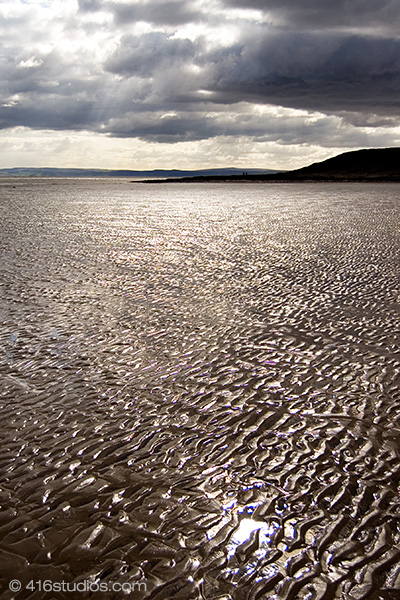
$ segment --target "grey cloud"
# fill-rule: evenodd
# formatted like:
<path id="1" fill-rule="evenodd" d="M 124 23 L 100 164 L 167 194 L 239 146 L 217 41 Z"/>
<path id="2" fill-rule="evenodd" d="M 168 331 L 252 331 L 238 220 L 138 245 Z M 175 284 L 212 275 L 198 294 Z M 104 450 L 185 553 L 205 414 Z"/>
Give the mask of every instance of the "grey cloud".
<path id="1" fill-rule="evenodd" d="M 400 12 L 398 0 L 350 0 L 294 0 L 223 0 L 226 8 L 251 8 L 256 9 L 293 27 L 298 27 L 328 29 L 334 27 L 359 27 L 364 26 L 373 27 L 377 30 L 381 28 L 395 31 L 395 27 L 400 24 Z"/>
<path id="2" fill-rule="evenodd" d="M 0 129 L 21 125 L 33 128 L 95 131 L 118 137 L 137 137 L 149 141 L 170 142 L 205 139 L 216 136 L 247 136 L 259 141 L 275 141 L 281 144 L 302 143 L 342 146 L 393 143 L 392 134 L 374 134 L 374 127 L 392 127 L 396 125 L 400 108 L 400 41 L 387 36 L 351 35 L 332 26 L 342 20 L 342 14 L 323 19 L 334 12 L 332 7 L 349 6 L 342 0 L 336 2 L 302 0 L 290 3 L 286 0 L 265 2 L 225 0 L 225 15 L 214 16 L 213 50 L 207 49 L 206 39 L 189 40 L 159 31 L 161 24 L 171 26 L 202 18 L 213 20 L 212 14 L 199 16 L 190 2 L 164 2 L 158 1 L 126 3 L 97 0 L 80 0 L 75 26 L 83 32 L 88 23 L 93 27 L 109 27 L 113 50 L 102 64 L 88 52 L 81 59 L 72 52 L 52 51 L 34 52 L 25 42 L 23 28 L 0 21 L 0 33 L 7 33 L 7 46 L 0 58 Z M 282 17 L 279 25 L 246 21 L 238 23 L 238 42 L 215 49 L 215 26 L 225 17 L 231 26 L 234 13 L 228 9 L 241 6 L 265 9 Z M 256 116 L 252 111 L 252 103 L 323 112 L 324 117 L 310 123 L 304 115 L 298 118 Z M 382 28 L 395 3 L 386 1 L 375 6 L 367 0 L 359 21 L 366 22 L 374 7 Z M 129 34 L 129 20 L 145 20 L 157 24 L 157 31 L 140 35 Z M 105 9 L 115 16 L 106 26 L 90 19 L 90 13 Z M 300 26 L 303 22 L 320 24 L 313 30 Z M 369 128 L 369 139 L 361 129 Z M 31 34 L 37 40 L 38 30 Z"/>
<path id="3" fill-rule="evenodd" d="M 36 53 L 33 57 L 24 52 L 10 56 L 5 60 L 0 60 L 0 76 L 2 83 L 1 89 L 3 98 L 17 94 L 39 94 L 56 96 L 61 99 L 65 97 L 76 97 L 82 94 L 92 93 L 94 89 L 98 89 L 96 83 L 90 78 L 86 79 L 84 76 L 85 72 L 81 65 L 66 61 L 58 52 L 53 51 L 47 54 Z M 27 63 L 26 67 L 21 65 Z"/>
<path id="4" fill-rule="evenodd" d="M 136 113 L 122 117 L 118 117 L 110 121 L 105 130 L 114 136 L 121 137 L 137 137 L 144 140 L 162 143 L 170 143 L 186 141 L 192 141 L 206 139 L 218 135 L 218 129 L 210 118 L 201 113 L 197 114 L 190 113 L 186 115 L 182 114 L 177 116 L 165 117 L 160 113 L 152 112 L 154 113 Z"/>
<path id="5" fill-rule="evenodd" d="M 92 103 L 78 100 L 71 102 L 70 98 L 57 96 L 42 98 L 40 96 L 32 95 L 29 101 L 21 102 L 12 107 L 0 106 L 0 129 L 22 126 L 38 129 L 66 130 L 73 129 L 78 130 L 83 128 L 88 130 L 93 129 L 93 125 L 96 120 L 95 116 L 96 112 Z"/>
<path id="6" fill-rule="evenodd" d="M 113 136 L 124 137 L 137 137 L 153 142 L 169 143 L 198 140 L 217 137 L 246 138 L 258 143 L 275 142 L 282 145 L 299 144 L 315 144 L 325 147 L 339 147 L 396 145 L 396 138 L 390 133 L 366 133 L 356 128 L 341 128 L 339 119 L 335 117 L 321 117 L 311 124 L 302 117 L 297 116 L 279 118 L 269 115 L 262 116 L 243 112 L 233 115 L 228 111 L 217 116 L 206 115 L 199 111 L 169 116 L 154 112 L 140 114 L 134 113 L 111 120 L 107 129 Z"/>
<path id="7" fill-rule="evenodd" d="M 179 25 L 197 20 L 202 13 L 190 9 L 190 3 L 179 0 L 172 0 L 162 1 L 158 1 L 145 4 L 141 2 L 129 3 L 110 2 L 107 5 L 114 15 L 115 20 L 117 24 L 123 24 L 136 21 L 144 21 L 158 25 L 162 24 L 171 25 Z"/>
<path id="8" fill-rule="evenodd" d="M 148 77 L 157 69 L 171 65 L 176 65 L 191 59 L 195 56 L 195 46 L 190 40 L 180 39 L 175 39 L 162 32 L 153 32 L 139 36 L 127 35 L 122 38 L 118 48 L 109 58 L 104 65 L 105 69 L 113 73 L 127 75 L 137 75 L 143 77 Z"/>
<path id="9" fill-rule="evenodd" d="M 189 2 L 178 0 L 155 0 L 151 2 L 136 1 L 126 2 L 121 2 L 110 0 L 79 0 L 79 7 L 82 12 L 96 12 L 100 10 L 104 10 L 109 12 L 113 15 L 116 25 L 125 25 L 130 23 L 142 21 L 157 25 L 180 25 L 203 19 L 204 15 L 201 11 L 192 9 Z"/>
<path id="10" fill-rule="evenodd" d="M 284 35 L 265 27 L 258 38 L 252 37 L 231 48 L 220 50 L 207 59 L 213 66 L 210 74 L 209 89 L 213 90 L 220 102 L 248 101 L 278 104 L 288 107 L 334 113 L 340 111 L 375 113 L 383 116 L 398 115 L 400 106 L 400 41 L 349 36 L 288 32 Z"/>
<path id="11" fill-rule="evenodd" d="M 350 112 L 350 111 L 342 113 L 338 110 L 337 115 L 342 119 L 344 123 L 349 123 L 356 127 L 371 128 L 393 128 L 398 126 L 399 122 L 398 118 L 394 117 L 382 117 L 378 115 L 372 114 L 366 114 L 355 112 Z"/>
<path id="12" fill-rule="evenodd" d="M 78 0 L 78 5 L 80 10 L 84 12 L 95 12 L 102 9 L 104 4 L 103 0 Z"/>

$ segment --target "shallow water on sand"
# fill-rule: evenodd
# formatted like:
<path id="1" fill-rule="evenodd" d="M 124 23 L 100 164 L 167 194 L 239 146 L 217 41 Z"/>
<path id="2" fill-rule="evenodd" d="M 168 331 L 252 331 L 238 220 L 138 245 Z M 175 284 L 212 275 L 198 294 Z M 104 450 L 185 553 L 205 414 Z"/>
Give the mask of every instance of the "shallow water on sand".
<path id="1" fill-rule="evenodd" d="M 398 227 L 400 220 L 400 186 L 359 184 L 192 184 L 148 185 L 119 180 L 38 180 L 0 179 L 1 212 L 1 373 L 0 526 L 2 598 L 124 598 L 128 589 L 101 593 L 39 590 L 35 582 L 145 583 L 129 597 L 159 599 L 253 600 L 399 598 L 400 588 L 400 461 Z M 10 579 L 21 580 L 21 593 L 9 591 Z"/>

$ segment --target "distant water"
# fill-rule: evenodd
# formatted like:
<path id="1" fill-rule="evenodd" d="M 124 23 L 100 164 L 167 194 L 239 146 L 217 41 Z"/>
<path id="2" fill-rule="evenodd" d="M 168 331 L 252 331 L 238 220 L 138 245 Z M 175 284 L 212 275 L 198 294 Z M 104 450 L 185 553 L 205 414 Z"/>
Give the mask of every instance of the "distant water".
<path id="1" fill-rule="evenodd" d="M 383 599 L 400 597 L 400 440 L 399 261 L 400 185 L 380 184 L 193 184 L 147 185 L 121 180 L 43 180 L 1 179 L 1 355 L 0 537 L 3 598 L 125 598 L 124 591 L 100 593 L 37 590 L 30 581 L 146 584 L 129 597 L 155 599 L 254 600 Z M 9 591 L 10 579 L 21 580 L 22 592 Z"/>

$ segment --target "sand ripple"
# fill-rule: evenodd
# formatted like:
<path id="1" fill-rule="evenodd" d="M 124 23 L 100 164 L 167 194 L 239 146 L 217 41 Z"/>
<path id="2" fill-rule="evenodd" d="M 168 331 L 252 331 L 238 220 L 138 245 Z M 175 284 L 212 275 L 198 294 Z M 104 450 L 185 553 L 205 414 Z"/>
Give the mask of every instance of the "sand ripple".
<path id="1" fill-rule="evenodd" d="M 91 594 L 12 592 L 7 587 L 10 579 L 63 581 L 146 582 L 147 588 L 134 596 L 152 599 L 257 600 L 398 599 L 400 592 L 400 453 L 398 253 L 400 186 L 383 184 L 147 186 L 120 181 L 0 181 L 2 198 L 0 403 L 2 422 L 0 458 L 0 519 L 2 598 L 85 598 Z M 123 598 L 125 593 L 107 592 L 102 598 Z"/>

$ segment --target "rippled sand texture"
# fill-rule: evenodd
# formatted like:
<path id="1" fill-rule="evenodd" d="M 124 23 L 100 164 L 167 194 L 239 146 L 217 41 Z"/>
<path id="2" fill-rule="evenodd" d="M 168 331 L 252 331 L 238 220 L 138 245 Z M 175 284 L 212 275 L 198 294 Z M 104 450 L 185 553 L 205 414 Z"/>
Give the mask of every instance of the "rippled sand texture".
<path id="1" fill-rule="evenodd" d="M 85 598 L 91 594 L 22 592 L 13 595 L 8 589 L 9 579 L 65 581 L 147 582 L 147 590 L 133 596 L 157 600 L 374 599 L 400 598 L 400 436 L 398 304 L 398 225 L 400 221 L 400 186 L 356 184 L 251 185 L 229 184 L 152 186 L 124 181 L 1 180 L 1 376 L 1 573 L 4 583 L 3 598 Z M 93 597 L 124 598 L 124 593 L 108 593 Z"/>

